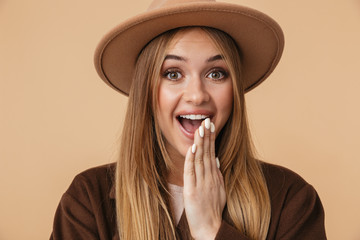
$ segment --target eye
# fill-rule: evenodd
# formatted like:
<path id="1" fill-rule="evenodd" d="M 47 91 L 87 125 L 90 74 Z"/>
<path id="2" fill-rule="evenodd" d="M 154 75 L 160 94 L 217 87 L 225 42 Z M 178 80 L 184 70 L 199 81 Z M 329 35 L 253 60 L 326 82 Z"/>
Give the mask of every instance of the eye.
<path id="1" fill-rule="evenodd" d="M 174 81 L 179 80 L 182 76 L 182 75 L 179 71 L 173 70 L 169 70 L 164 73 L 164 77 L 165 77 L 170 80 Z"/>
<path id="2" fill-rule="evenodd" d="M 226 72 L 222 70 L 215 69 L 211 71 L 207 76 L 207 77 L 212 79 L 215 80 L 221 80 L 227 77 L 227 73 Z"/>

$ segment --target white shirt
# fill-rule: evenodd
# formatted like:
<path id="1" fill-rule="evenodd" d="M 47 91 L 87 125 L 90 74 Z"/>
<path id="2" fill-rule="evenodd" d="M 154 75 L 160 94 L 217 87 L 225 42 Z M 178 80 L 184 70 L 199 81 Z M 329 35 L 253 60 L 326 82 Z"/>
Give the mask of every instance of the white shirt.
<path id="1" fill-rule="evenodd" d="M 184 209 L 183 192 L 183 187 L 176 185 L 168 183 L 168 185 L 169 191 L 171 195 L 170 200 L 171 208 L 174 215 L 175 220 L 177 225 L 180 220 L 182 213 Z"/>

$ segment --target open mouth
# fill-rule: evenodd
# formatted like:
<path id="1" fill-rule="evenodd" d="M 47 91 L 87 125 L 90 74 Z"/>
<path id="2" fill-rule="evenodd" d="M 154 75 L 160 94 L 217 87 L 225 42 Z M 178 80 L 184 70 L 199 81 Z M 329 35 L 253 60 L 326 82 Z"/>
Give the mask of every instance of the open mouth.
<path id="1" fill-rule="evenodd" d="M 209 115 L 203 115 L 199 114 L 195 115 L 196 114 L 191 114 L 189 115 L 180 115 L 176 117 L 179 122 L 185 131 L 186 131 L 193 134 L 200 126 L 203 120 L 210 117 Z"/>

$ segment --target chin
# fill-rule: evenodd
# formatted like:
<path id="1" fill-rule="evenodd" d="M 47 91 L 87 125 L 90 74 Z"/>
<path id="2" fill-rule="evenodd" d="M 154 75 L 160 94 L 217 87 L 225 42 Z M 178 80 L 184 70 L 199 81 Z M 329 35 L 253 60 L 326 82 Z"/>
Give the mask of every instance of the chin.
<path id="1" fill-rule="evenodd" d="M 189 148 L 192 144 L 193 143 L 187 143 L 179 141 L 177 144 L 172 144 L 168 142 L 165 142 L 165 146 L 169 155 L 170 158 L 174 160 L 176 159 L 183 158 L 185 161 L 185 157 Z"/>

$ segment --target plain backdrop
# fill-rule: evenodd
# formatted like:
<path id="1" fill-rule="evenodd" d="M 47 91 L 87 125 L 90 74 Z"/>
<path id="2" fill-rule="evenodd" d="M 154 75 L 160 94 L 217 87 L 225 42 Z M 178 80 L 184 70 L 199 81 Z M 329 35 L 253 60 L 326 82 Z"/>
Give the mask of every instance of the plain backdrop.
<path id="1" fill-rule="evenodd" d="M 114 161 L 116 155 L 117 141 L 120 134 L 127 102 L 127 98 L 117 93 L 102 82 L 93 68 L 93 52 L 103 34 L 125 19 L 145 10 L 151 0 L 51 0 L 0 0 L 0 236 L 0 240 L 27 239 L 31 240 L 48 239 L 51 232 L 54 213 L 61 197 L 76 174 L 88 168 Z M 316 188 L 325 207 L 328 239 L 360 239 L 359 221 L 360 209 L 360 164 L 359 160 L 360 116 L 359 108 L 360 98 L 359 58 L 360 54 L 360 0 L 304 0 L 300 1 L 278 0 L 228 0 L 264 11 L 277 20 L 284 30 L 286 41 L 283 57 L 278 67 L 270 78 L 246 96 L 252 131 L 259 155 L 265 161 L 285 166 L 297 172 Z"/>

